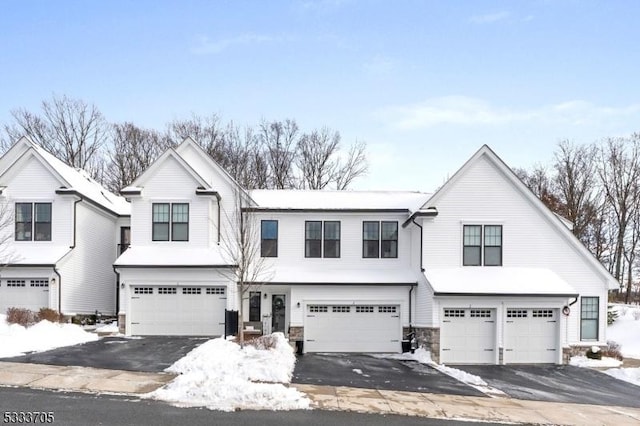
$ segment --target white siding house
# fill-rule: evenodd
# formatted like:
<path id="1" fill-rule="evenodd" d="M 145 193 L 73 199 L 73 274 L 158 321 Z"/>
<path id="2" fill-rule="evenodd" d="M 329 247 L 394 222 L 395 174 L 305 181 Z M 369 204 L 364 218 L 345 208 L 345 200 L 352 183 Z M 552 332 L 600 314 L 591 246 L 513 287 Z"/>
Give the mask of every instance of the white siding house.
<path id="1" fill-rule="evenodd" d="M 8 265 L 0 271 L 0 313 L 11 307 L 32 309 L 51 308 L 67 315 L 100 313 L 114 315 L 116 310 L 116 277 L 112 265 L 117 255 L 118 226 L 128 226 L 129 206 L 125 199 L 108 192 L 84 172 L 69 167 L 26 138 L 21 138 L 0 160 L 0 202 L 2 206 L 2 263 Z"/>

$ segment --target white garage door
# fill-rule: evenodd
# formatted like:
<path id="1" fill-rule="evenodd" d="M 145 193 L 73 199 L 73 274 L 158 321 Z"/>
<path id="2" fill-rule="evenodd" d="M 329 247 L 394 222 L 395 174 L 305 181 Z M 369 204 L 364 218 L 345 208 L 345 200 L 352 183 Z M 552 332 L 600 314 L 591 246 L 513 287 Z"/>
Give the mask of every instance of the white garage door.
<path id="1" fill-rule="evenodd" d="M 167 286 L 133 286 L 131 290 L 130 313 L 132 335 L 193 335 L 218 336 L 224 334 L 224 327 L 226 300 L 225 287 L 189 287 Z"/>
<path id="2" fill-rule="evenodd" d="M 505 363 L 558 363 L 558 309 L 518 309 L 507 309 L 505 328 L 505 350 L 504 359 Z"/>
<path id="3" fill-rule="evenodd" d="M 400 319 L 400 308 L 396 305 L 355 305 L 348 302 L 344 304 L 320 305 L 308 305 L 304 325 L 304 333 L 305 339 L 304 352 L 387 352 L 396 353 L 401 351 L 401 337 L 402 331 Z"/>
<path id="4" fill-rule="evenodd" d="M 452 309 L 444 309 L 442 322 L 440 343 L 441 349 L 440 359 L 442 363 L 495 364 L 497 360 L 495 347 L 496 337 L 496 314 L 494 309 L 475 309 L 456 308 Z"/>
<path id="5" fill-rule="evenodd" d="M 28 309 L 36 312 L 43 308 L 49 308 L 49 282 L 47 278 L 37 279 L 21 279 L 3 279 L 0 283 L 0 313 L 6 313 L 7 308 L 14 307 Z"/>

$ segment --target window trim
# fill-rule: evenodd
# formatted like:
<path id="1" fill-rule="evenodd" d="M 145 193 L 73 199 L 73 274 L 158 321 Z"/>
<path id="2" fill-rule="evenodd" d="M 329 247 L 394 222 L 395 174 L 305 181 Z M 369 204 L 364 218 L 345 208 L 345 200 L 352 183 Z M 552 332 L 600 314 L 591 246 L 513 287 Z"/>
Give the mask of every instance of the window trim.
<path id="1" fill-rule="evenodd" d="M 261 222 L 260 234 L 261 238 L 260 257 L 278 257 L 278 250 L 279 228 L 279 221 L 272 219 L 262 219 Z M 276 233 L 275 238 L 264 238 L 264 226 L 265 222 L 274 222 L 276 227 Z M 264 240 L 271 241 L 275 241 L 275 249 L 273 254 L 266 253 L 264 247 Z"/>
<path id="2" fill-rule="evenodd" d="M 188 242 L 190 235 L 190 202 L 153 202 L 151 211 L 152 217 L 152 226 L 151 230 L 153 242 Z M 168 222 L 155 222 L 154 211 L 155 206 L 160 206 L 164 205 L 168 206 Z M 186 205 L 187 209 L 186 212 L 187 218 L 186 222 L 174 222 L 173 214 L 175 205 Z M 174 224 L 186 224 L 187 226 L 186 239 L 175 239 Z M 155 225 L 167 225 L 167 239 L 158 239 L 155 234 Z"/>
<path id="3" fill-rule="evenodd" d="M 52 241 L 53 231 L 53 203 L 49 201 L 44 202 L 40 201 L 33 201 L 29 202 L 21 201 L 16 201 L 14 204 L 14 241 L 19 242 L 33 241 L 38 242 L 48 242 Z M 18 222 L 18 205 L 26 205 L 30 206 L 30 221 L 24 221 Z M 37 238 L 36 229 L 38 224 L 49 224 L 49 229 L 48 238 Z M 30 233 L 29 238 L 18 239 L 18 224 L 29 224 Z M 37 216 L 38 206 L 48 206 L 49 212 L 48 221 L 38 221 Z"/>
<path id="4" fill-rule="evenodd" d="M 171 203 L 170 217 L 171 241 L 186 242 L 190 241 L 189 240 L 189 235 L 190 213 L 190 206 L 188 202 L 179 202 L 177 203 Z M 174 222 L 174 207 L 177 206 L 186 206 L 186 222 Z M 179 225 L 186 224 L 186 239 L 175 239 L 175 234 L 174 225 L 179 223 Z"/>
<path id="5" fill-rule="evenodd" d="M 157 242 L 165 242 L 171 240 L 171 203 L 165 202 L 160 203 L 152 203 L 152 241 Z M 166 205 L 168 209 L 167 213 L 168 217 L 166 222 L 156 222 L 155 219 L 155 210 L 154 212 L 156 206 L 161 206 Z M 163 225 L 166 224 L 167 228 L 167 239 L 160 239 L 156 237 L 155 230 L 155 224 L 159 224 Z"/>
<path id="6" fill-rule="evenodd" d="M 504 225 L 501 223 L 486 223 L 471 222 L 467 223 L 463 223 L 461 233 L 462 250 L 461 255 L 461 263 L 463 267 L 499 267 L 504 265 Z M 480 227 L 480 238 L 479 245 L 465 245 L 465 229 L 469 227 Z M 487 245 L 486 231 L 487 227 L 496 227 L 500 229 L 500 245 Z M 486 259 L 486 254 L 487 248 L 495 248 L 499 246 L 500 260 L 499 264 L 487 264 Z M 479 260 L 478 264 L 472 263 L 467 263 L 465 257 L 465 247 L 474 248 L 479 248 Z"/>
<path id="7" fill-rule="evenodd" d="M 323 258 L 323 239 L 324 231 L 323 222 L 319 220 L 305 220 L 305 245 L 304 249 L 305 253 L 305 258 Z M 308 233 L 308 225 L 312 224 L 319 224 L 320 228 L 320 237 L 316 239 L 317 238 L 309 238 Z M 319 242 L 320 248 L 317 256 L 312 256 L 311 250 L 308 249 L 308 242 Z"/>
<path id="8" fill-rule="evenodd" d="M 398 257 L 398 253 L 399 249 L 398 245 L 399 237 L 399 225 L 398 221 L 380 221 L 380 231 L 379 235 L 380 239 L 380 251 L 379 249 L 380 258 L 384 258 L 397 259 Z M 383 230 L 384 224 L 395 224 L 396 228 L 396 236 L 395 240 L 391 239 L 392 240 L 385 240 L 383 237 Z M 382 247 L 384 241 L 391 241 L 391 242 L 395 241 L 396 244 L 395 249 L 395 256 L 385 256 Z"/>
<path id="9" fill-rule="evenodd" d="M 483 225 L 477 224 L 470 224 L 463 224 L 462 235 L 462 266 L 483 266 L 483 236 L 484 230 Z M 480 228 L 480 240 L 478 245 L 469 245 L 465 244 L 465 228 L 473 228 Z M 479 248 L 479 258 L 477 264 L 473 263 L 467 263 L 465 257 L 465 248 L 469 247 L 474 248 Z"/>
<path id="10" fill-rule="evenodd" d="M 341 221 L 336 220 L 323 221 L 322 238 L 322 257 L 332 259 L 336 259 L 341 257 Z M 337 224 L 337 239 L 328 239 L 326 235 L 326 228 L 327 223 Z M 337 251 L 336 256 L 327 256 L 326 248 L 327 246 L 327 241 L 333 241 L 337 242 Z"/>
<path id="11" fill-rule="evenodd" d="M 33 213 L 33 203 L 29 202 L 15 202 L 14 209 L 14 222 L 15 226 L 14 235 L 14 240 L 19 242 L 26 241 L 33 241 L 33 220 L 34 222 Z M 29 215 L 30 221 L 18 221 L 18 205 L 25 205 L 29 206 L 30 211 Z M 24 238 L 18 239 L 18 224 L 23 224 L 23 234 L 25 233 L 24 231 L 25 227 L 24 224 L 29 223 L 29 238 Z"/>
<path id="12" fill-rule="evenodd" d="M 595 342 L 599 341 L 600 323 L 600 296 L 581 296 L 580 307 L 580 341 L 586 341 Z M 584 300 L 590 300 L 595 299 L 596 303 L 595 304 L 596 308 L 595 312 L 596 316 L 595 318 L 584 318 Z M 583 322 L 586 321 L 595 321 L 596 325 L 596 334 L 595 338 L 589 337 L 587 338 L 583 337 Z"/>
<path id="13" fill-rule="evenodd" d="M 491 267 L 496 266 L 503 266 L 503 224 L 484 224 L 482 230 L 482 265 Z M 500 229 L 500 246 L 491 246 L 487 245 L 486 230 L 487 227 L 495 227 Z M 500 260 L 499 264 L 493 265 L 487 265 L 486 260 L 486 251 L 487 247 L 500 247 Z"/>
<path id="14" fill-rule="evenodd" d="M 261 291 L 249 291 L 249 321 L 252 322 L 257 321 L 261 321 L 261 307 L 262 295 Z M 251 309 L 257 309 L 257 319 L 254 317 L 252 317 L 252 313 L 256 313 Z M 252 299 L 257 300 L 257 306 L 252 307 L 251 302 L 252 304 Z"/>
<path id="15" fill-rule="evenodd" d="M 362 258 L 367 259 L 376 259 L 380 258 L 380 221 L 362 221 Z M 365 224 L 373 223 L 377 225 L 377 240 L 371 239 L 365 239 Z M 376 256 L 366 256 L 365 241 L 377 241 L 377 249 Z"/>

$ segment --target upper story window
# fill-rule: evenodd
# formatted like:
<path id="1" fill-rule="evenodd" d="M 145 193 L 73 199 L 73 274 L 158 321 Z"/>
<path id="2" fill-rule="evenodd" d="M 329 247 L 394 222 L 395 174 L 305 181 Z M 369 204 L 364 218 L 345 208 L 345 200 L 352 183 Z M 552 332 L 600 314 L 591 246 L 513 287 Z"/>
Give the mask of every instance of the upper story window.
<path id="1" fill-rule="evenodd" d="M 599 297 L 581 297 L 581 340 L 598 340 L 599 312 Z"/>
<path id="2" fill-rule="evenodd" d="M 189 215 L 189 203 L 152 203 L 152 241 L 188 241 Z"/>
<path id="3" fill-rule="evenodd" d="M 329 258 L 340 258 L 340 221 L 305 221 L 305 257 L 310 258 L 318 258 L 322 257 Z"/>
<path id="4" fill-rule="evenodd" d="M 463 230 L 463 266 L 498 266 L 502 265 L 502 225 L 464 225 Z"/>
<path id="5" fill-rule="evenodd" d="M 52 227 L 52 203 L 15 203 L 15 241 L 51 241 Z"/>
<path id="6" fill-rule="evenodd" d="M 363 258 L 398 258 L 398 221 L 363 221 Z"/>
<path id="7" fill-rule="evenodd" d="M 278 241 L 278 220 L 261 220 L 261 257 L 277 257 Z"/>

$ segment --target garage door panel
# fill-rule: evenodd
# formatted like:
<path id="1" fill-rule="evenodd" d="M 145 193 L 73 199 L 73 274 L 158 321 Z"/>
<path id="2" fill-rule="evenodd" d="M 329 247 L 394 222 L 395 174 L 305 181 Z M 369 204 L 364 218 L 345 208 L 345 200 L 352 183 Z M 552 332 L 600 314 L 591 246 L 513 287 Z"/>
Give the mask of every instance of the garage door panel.
<path id="1" fill-rule="evenodd" d="M 28 309 L 33 311 L 37 311 L 42 308 L 49 308 L 49 296 L 48 279 L 21 279 L 3 279 L 0 284 L 0 313 L 5 313 L 8 308 L 13 307 Z"/>
<path id="2" fill-rule="evenodd" d="M 362 305 L 345 304 L 341 305 L 308 305 L 304 326 L 305 334 L 305 352 L 400 352 L 400 340 L 402 332 L 398 306 Z"/>
<path id="3" fill-rule="evenodd" d="M 131 334 L 138 335 L 196 335 L 215 336 L 224 334 L 224 312 L 226 305 L 225 287 L 197 287 L 135 286 L 132 290 L 130 310 L 131 322 Z"/>
<path id="4" fill-rule="evenodd" d="M 446 363 L 496 363 L 495 353 L 496 314 L 494 309 L 488 309 L 447 308 L 443 310 L 443 317 L 441 331 L 441 362 Z"/>
<path id="5" fill-rule="evenodd" d="M 505 363 L 558 363 L 558 309 L 536 309 L 530 308 L 528 309 L 507 309 L 505 325 Z"/>

